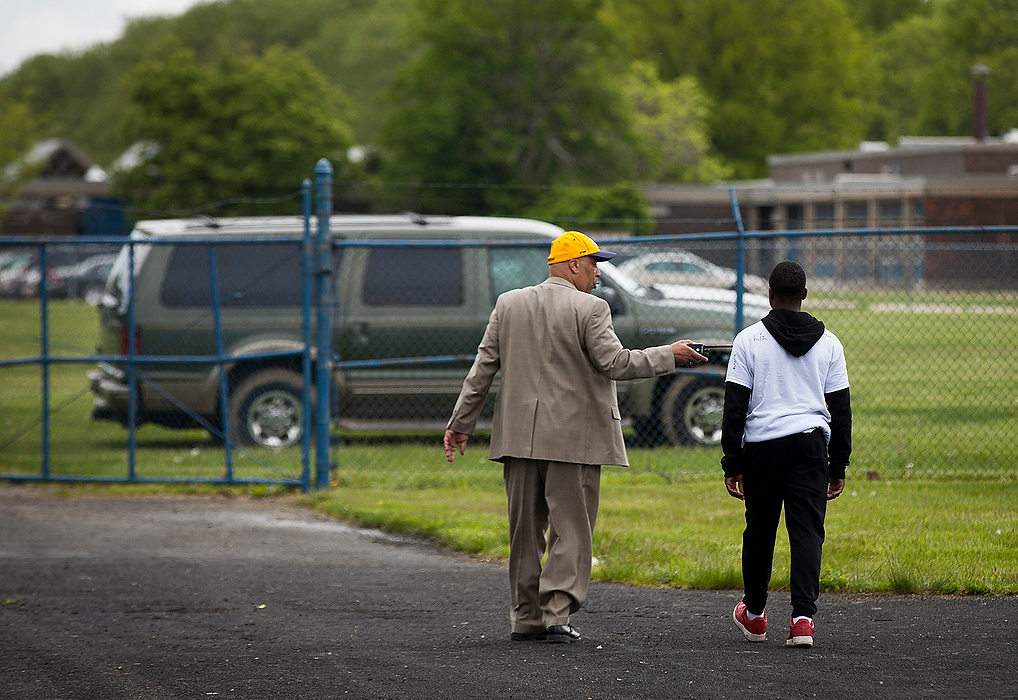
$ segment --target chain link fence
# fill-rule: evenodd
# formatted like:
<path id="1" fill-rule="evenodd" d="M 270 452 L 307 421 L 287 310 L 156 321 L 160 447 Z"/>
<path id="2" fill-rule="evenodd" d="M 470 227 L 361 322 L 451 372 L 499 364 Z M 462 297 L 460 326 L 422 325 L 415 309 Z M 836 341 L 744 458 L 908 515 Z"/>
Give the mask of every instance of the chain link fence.
<path id="1" fill-rule="evenodd" d="M 294 216 L 288 231 L 273 230 L 274 235 L 213 242 L 189 237 L 186 223 L 173 221 L 150 224 L 159 233 L 174 232 L 175 237 L 143 238 L 122 246 L 107 267 L 108 277 L 98 289 L 83 297 L 53 298 L 45 261 L 48 249 L 63 250 L 72 244 L 38 243 L 45 283 L 32 293 L 0 302 L 0 320 L 7 332 L 0 361 L 0 379 L 5 387 L 5 424 L 0 443 L 0 475 L 12 479 L 307 484 L 307 446 L 300 441 L 307 400 L 305 368 L 310 366 L 305 335 L 311 296 L 305 298 L 304 245 L 300 236 L 303 219 Z"/>
<path id="2" fill-rule="evenodd" d="M 1018 351 L 1014 350 L 1018 327 L 1018 251 L 1011 231 L 992 233 L 911 229 L 901 230 L 754 233 L 746 236 L 743 311 L 746 326 L 769 311 L 765 281 L 775 262 L 796 259 L 808 272 L 810 293 L 803 308 L 823 321 L 845 344 L 852 387 L 855 439 L 850 478 L 1014 479 L 1018 472 Z M 620 256 L 603 264 L 599 295 L 611 302 L 616 331 L 626 346 L 644 347 L 683 338 L 709 343 L 731 342 L 735 332 L 736 235 L 640 238 L 621 238 L 606 234 L 595 237 Z M 472 438 L 472 456 L 445 467 L 440 460 L 440 433 L 468 362 L 449 367 L 445 399 L 433 405 L 431 396 L 396 392 L 388 402 L 370 401 L 376 421 L 391 421 L 389 432 L 379 433 L 343 404 L 338 409 L 333 481 L 338 485 L 446 486 L 501 478 L 485 460 L 487 445 L 483 428 Z M 726 353 L 717 353 L 709 365 L 661 379 L 618 383 L 632 473 L 646 473 L 654 479 L 718 478 Z M 547 275 L 543 248 L 507 251 L 495 246 L 478 251 L 473 264 L 455 246 L 424 259 L 407 249 L 404 264 L 393 261 L 396 251 L 366 251 L 376 276 L 374 287 L 351 280 L 340 296 L 353 305 L 370 300 L 371 290 L 384 288 L 392 297 L 385 304 L 414 310 L 394 328 L 392 346 L 375 355 L 423 355 L 433 353 L 419 327 L 432 312 L 460 303 L 459 281 L 477 276 L 490 282 L 481 293 L 485 312 L 474 316 L 472 335 L 443 352 L 469 352 L 475 347 L 496 294 L 509 287 L 537 283 Z M 423 376 L 438 377 L 434 369 L 395 369 L 393 385 L 415 386 Z M 437 384 L 415 390 L 437 393 Z"/>
<path id="3" fill-rule="evenodd" d="M 502 473 L 487 460 L 486 413 L 464 459 L 447 465 L 440 445 L 444 426 L 499 292 L 543 281 L 553 226 L 516 220 L 333 216 L 331 258 L 311 270 L 301 217 L 177 221 L 153 225 L 113 263 L 108 251 L 96 252 L 114 270 L 102 289 L 58 299 L 49 283 L 0 300 L 0 381 L 4 385 L 0 478 L 194 481 L 306 484 L 315 401 L 312 298 L 325 297 L 331 332 L 331 486 L 380 490 L 498 483 Z M 822 320 L 845 345 L 852 390 L 855 435 L 849 478 L 1014 479 L 1018 473 L 1018 258 L 1015 231 L 902 229 L 813 232 L 763 232 L 643 238 L 594 233 L 594 239 L 620 256 L 602 266 L 600 294 L 612 307 L 616 333 L 629 348 L 659 345 L 681 338 L 712 344 L 730 343 L 735 334 L 739 260 L 744 260 L 741 305 L 744 326 L 767 314 L 766 278 L 775 262 L 794 258 L 807 269 L 809 293 L 803 308 Z M 662 378 L 618 383 L 633 476 L 645 473 L 655 483 L 720 476 L 720 433 L 727 354 L 714 352 L 710 363 Z M 47 245 L 3 246 L 4 257 L 45 249 Z M 49 266 L 38 269 L 52 283 Z"/>

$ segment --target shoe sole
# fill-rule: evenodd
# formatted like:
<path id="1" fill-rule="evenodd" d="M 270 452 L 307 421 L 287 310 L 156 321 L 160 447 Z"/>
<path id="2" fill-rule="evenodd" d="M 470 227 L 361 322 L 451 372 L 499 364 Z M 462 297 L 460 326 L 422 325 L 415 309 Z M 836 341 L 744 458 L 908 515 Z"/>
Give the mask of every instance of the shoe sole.
<path id="1" fill-rule="evenodd" d="M 545 641 L 547 636 L 543 633 L 515 633 L 511 633 L 511 641 L 518 641 L 527 642 L 534 641 Z"/>
<path id="2" fill-rule="evenodd" d="M 785 643 L 786 647 L 790 647 L 811 648 L 813 645 L 813 638 L 811 637 L 798 636 L 787 639 Z"/>
<path id="3" fill-rule="evenodd" d="M 756 634 L 752 633 L 738 620 L 733 609 L 732 619 L 735 624 L 743 634 L 747 641 L 754 642 L 762 642 L 766 640 L 766 632 L 762 634 Z"/>
<path id="4" fill-rule="evenodd" d="M 568 635 L 547 635 L 546 642 L 554 644 L 559 643 L 573 643 L 581 640 L 575 638 Z"/>

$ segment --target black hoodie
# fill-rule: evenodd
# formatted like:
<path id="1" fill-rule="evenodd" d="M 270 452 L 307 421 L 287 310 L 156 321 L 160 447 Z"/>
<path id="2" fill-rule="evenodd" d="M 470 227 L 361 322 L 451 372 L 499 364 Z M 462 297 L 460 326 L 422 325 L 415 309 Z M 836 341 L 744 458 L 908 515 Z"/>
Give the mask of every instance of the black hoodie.
<path id="1" fill-rule="evenodd" d="M 824 324 L 809 313 L 787 309 L 773 309 L 761 320 L 765 327 L 782 347 L 794 357 L 802 357 L 820 340 L 825 330 Z M 744 468 L 741 462 L 743 447 L 742 443 L 751 392 L 749 388 L 728 381 L 726 385 L 722 438 L 723 453 L 722 464 L 726 477 L 743 473 Z M 831 416 L 831 438 L 828 446 L 830 478 L 844 478 L 851 450 L 851 412 L 849 388 L 824 395 Z"/>
<path id="2" fill-rule="evenodd" d="M 762 320 L 763 324 L 779 344 L 794 357 L 802 357 L 818 342 L 823 335 L 825 328 L 823 323 L 808 313 L 786 309 L 772 309 Z"/>

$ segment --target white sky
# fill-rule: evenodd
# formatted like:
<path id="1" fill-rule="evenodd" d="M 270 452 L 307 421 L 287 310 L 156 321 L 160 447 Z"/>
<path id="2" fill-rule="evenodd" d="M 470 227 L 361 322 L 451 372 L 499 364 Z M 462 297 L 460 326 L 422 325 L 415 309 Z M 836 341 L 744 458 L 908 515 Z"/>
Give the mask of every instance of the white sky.
<path id="1" fill-rule="evenodd" d="M 8 73 L 29 57 L 43 53 L 58 53 L 65 50 L 79 50 L 101 42 L 108 42 L 120 37 L 128 18 L 158 15 L 178 15 L 200 0 L 0 0 L 0 76 Z"/>

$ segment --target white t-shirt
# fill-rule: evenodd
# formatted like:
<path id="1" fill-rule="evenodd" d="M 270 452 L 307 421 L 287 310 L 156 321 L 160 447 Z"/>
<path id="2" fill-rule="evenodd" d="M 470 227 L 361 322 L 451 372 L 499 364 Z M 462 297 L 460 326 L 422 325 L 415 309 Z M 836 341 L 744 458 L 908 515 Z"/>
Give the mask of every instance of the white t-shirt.
<path id="1" fill-rule="evenodd" d="M 831 418 L 823 395 L 850 387 L 843 346 L 835 335 L 826 329 L 815 345 L 803 356 L 796 358 L 785 350 L 760 321 L 746 328 L 736 336 L 725 380 L 750 388 L 751 392 L 744 435 L 744 442 L 761 442 L 821 428 L 829 443 Z"/>

